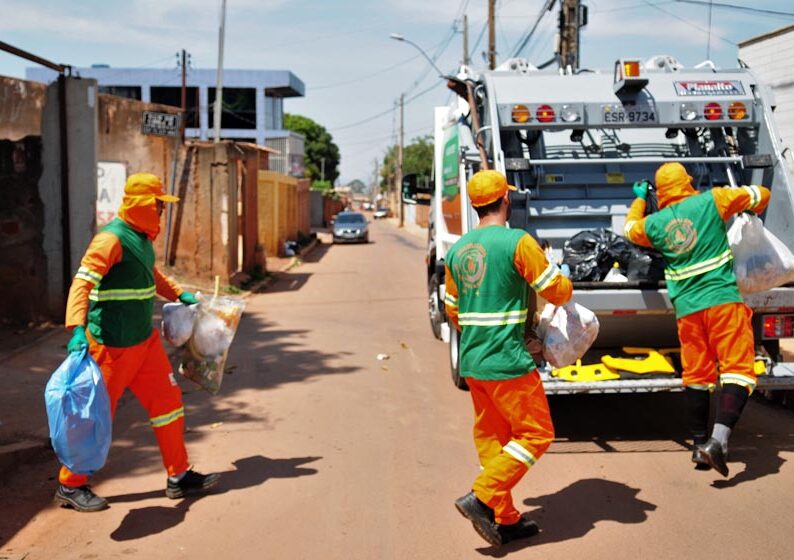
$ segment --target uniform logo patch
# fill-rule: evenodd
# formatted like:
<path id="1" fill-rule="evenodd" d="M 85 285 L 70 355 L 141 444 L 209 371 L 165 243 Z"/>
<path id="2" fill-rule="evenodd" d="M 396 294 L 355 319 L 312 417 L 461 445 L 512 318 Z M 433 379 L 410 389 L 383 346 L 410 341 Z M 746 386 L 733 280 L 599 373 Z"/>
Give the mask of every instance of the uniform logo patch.
<path id="1" fill-rule="evenodd" d="M 485 260 L 486 252 L 483 246 L 479 244 L 469 244 L 462 247 L 458 253 L 458 261 L 455 266 L 456 275 L 460 280 L 463 290 L 477 290 L 483 281 L 486 268 L 486 264 Z"/>
<path id="2" fill-rule="evenodd" d="M 664 241 L 666 248 L 673 253 L 677 254 L 681 254 L 691 251 L 698 239 L 698 233 L 690 219 L 679 219 L 677 218 L 670 221 L 665 227 L 665 231 L 666 235 Z"/>
<path id="3" fill-rule="evenodd" d="M 177 383 L 173 372 L 169 373 L 169 379 L 172 385 L 173 386 L 177 386 Z"/>

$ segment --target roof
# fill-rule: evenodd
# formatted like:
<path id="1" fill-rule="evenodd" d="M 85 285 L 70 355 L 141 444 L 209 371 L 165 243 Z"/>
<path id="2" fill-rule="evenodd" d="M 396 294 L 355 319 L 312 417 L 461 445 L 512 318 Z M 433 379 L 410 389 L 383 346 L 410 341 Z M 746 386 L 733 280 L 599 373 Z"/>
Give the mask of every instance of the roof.
<path id="1" fill-rule="evenodd" d="M 301 97 L 305 95 L 305 84 L 289 70 L 223 69 L 223 88 L 264 88 L 267 95 L 277 97 Z M 96 79 L 100 86 L 166 86 L 178 87 L 181 82 L 180 72 L 175 69 L 160 69 L 108 67 L 81 67 L 73 69 L 73 75 Z M 215 88 L 217 79 L 216 69 L 190 69 L 187 73 L 187 87 L 203 86 Z M 57 72 L 44 68 L 32 67 L 26 69 L 26 79 L 48 83 L 57 79 Z"/>
<path id="2" fill-rule="evenodd" d="M 794 24 L 792 24 L 752 38 L 747 39 L 738 43 L 739 48 L 746 47 L 776 37 L 792 32 L 794 32 Z"/>

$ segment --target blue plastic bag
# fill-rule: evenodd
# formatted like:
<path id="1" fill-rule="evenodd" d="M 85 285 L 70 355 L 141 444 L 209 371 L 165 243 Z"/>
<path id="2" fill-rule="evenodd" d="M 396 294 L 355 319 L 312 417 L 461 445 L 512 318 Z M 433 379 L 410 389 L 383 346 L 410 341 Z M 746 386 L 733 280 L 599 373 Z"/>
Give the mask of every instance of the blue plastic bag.
<path id="1" fill-rule="evenodd" d="M 100 369 L 91 356 L 84 351 L 71 353 L 52 375 L 46 386 L 45 398 L 51 442 L 60 462 L 76 474 L 90 475 L 101 468 L 105 463 L 112 439 L 112 425 L 110 401 Z"/>

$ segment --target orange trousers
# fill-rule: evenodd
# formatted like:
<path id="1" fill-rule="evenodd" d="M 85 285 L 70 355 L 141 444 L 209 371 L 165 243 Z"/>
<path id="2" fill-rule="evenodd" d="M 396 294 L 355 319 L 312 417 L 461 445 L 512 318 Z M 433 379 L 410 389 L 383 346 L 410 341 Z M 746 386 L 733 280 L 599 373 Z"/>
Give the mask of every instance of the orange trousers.
<path id="1" fill-rule="evenodd" d="M 511 491 L 527 471 L 544 453 L 554 439 L 554 430 L 546 397 L 539 374 L 536 370 L 520 377 L 501 381 L 485 381 L 467 377 L 475 412 L 474 435 L 475 443 L 483 470 L 474 482 L 473 491 L 478 498 L 494 510 L 496 523 L 509 525 L 519 522 L 520 514 L 514 506 Z"/>
<path id="2" fill-rule="evenodd" d="M 123 348 L 104 346 L 89 338 L 89 352 L 101 369 L 111 402 L 111 413 L 115 415 L 116 406 L 125 389 L 129 388 L 147 411 L 160 448 L 162 459 L 169 476 L 174 476 L 188 469 L 188 461 L 184 441 L 184 411 L 181 394 L 157 330 L 153 329 L 150 338 L 134 346 Z M 87 483 L 88 476 L 73 473 L 63 465 L 58 476 L 60 483 L 69 487 L 78 487 Z"/>
<path id="3" fill-rule="evenodd" d="M 683 383 L 686 387 L 703 390 L 714 390 L 717 380 L 717 362 L 719 366 L 719 380 L 721 384 L 735 384 L 745 387 L 751 394 L 756 384 L 756 375 L 754 371 L 755 352 L 754 339 L 751 321 L 752 312 L 748 306 L 743 303 L 729 303 L 716 306 L 682 317 L 677 321 L 683 369 Z"/>

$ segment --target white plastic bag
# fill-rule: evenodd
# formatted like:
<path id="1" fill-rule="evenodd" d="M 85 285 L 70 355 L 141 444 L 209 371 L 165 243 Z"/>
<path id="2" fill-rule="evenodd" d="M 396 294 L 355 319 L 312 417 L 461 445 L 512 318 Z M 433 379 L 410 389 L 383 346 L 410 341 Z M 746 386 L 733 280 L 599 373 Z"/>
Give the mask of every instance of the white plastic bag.
<path id="1" fill-rule="evenodd" d="M 176 347 L 183 346 L 192 337 L 197 314 L 197 304 L 191 305 L 186 305 L 179 303 L 168 303 L 163 306 L 163 318 L 161 327 L 163 335 L 170 344 Z"/>
<path id="2" fill-rule="evenodd" d="M 547 304 L 542 312 L 537 330 L 539 336 L 543 342 L 543 356 L 555 369 L 573 364 L 585 354 L 597 337 L 599 330 L 599 322 L 594 313 L 585 307 L 575 303 L 570 302 L 561 306 Z"/>
<path id="3" fill-rule="evenodd" d="M 219 391 L 223 377 L 226 358 L 238 326 L 245 305 L 243 299 L 231 297 L 219 297 L 209 298 L 199 297 L 197 316 L 192 336 L 188 342 L 179 365 L 179 374 L 195 382 L 213 395 Z"/>
<path id="4" fill-rule="evenodd" d="M 794 255 L 781 241 L 765 228 L 760 218 L 747 214 L 739 214 L 728 231 L 728 238 L 734 259 L 734 270 L 740 291 L 744 294 L 764 291 L 794 281 Z"/>

